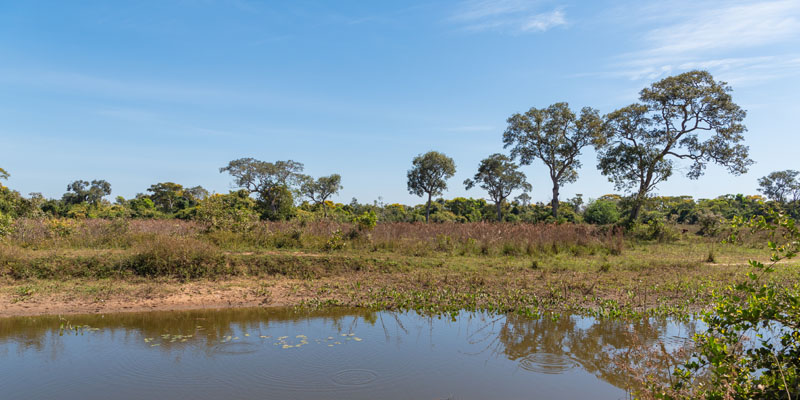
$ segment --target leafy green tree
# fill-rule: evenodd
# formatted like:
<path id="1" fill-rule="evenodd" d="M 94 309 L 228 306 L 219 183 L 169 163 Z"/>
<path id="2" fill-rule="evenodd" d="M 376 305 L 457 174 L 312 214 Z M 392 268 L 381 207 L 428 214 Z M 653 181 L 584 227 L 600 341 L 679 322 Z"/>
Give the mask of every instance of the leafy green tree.
<path id="1" fill-rule="evenodd" d="M 478 199 L 459 197 L 444 201 L 444 208 L 459 217 L 459 220 L 463 222 L 477 222 L 483 219 L 482 211 L 486 208 L 486 201 L 483 199 Z"/>
<path id="2" fill-rule="evenodd" d="M 208 196 L 208 192 L 200 186 L 185 188 L 179 184 L 171 182 L 165 182 L 152 185 L 146 190 L 151 193 L 149 196 L 160 211 L 170 214 L 197 206 L 198 201 Z"/>
<path id="3" fill-rule="evenodd" d="M 294 194 L 290 189 L 285 186 L 277 186 L 269 191 L 269 195 L 266 200 L 261 196 L 256 202 L 256 207 L 262 219 L 276 221 L 289 220 L 295 216 L 294 198 Z"/>
<path id="4" fill-rule="evenodd" d="M 797 175 L 800 175 L 800 171 L 792 170 L 785 170 L 783 171 L 775 171 L 764 177 L 758 179 L 758 183 L 760 187 L 758 190 L 770 199 L 784 204 L 789 202 L 800 201 L 800 180 Z"/>
<path id="5" fill-rule="evenodd" d="M 552 182 L 552 216 L 558 220 L 559 198 L 559 191 L 562 186 L 576 181 L 581 163 L 578 158 L 583 148 L 595 141 L 602 131 L 602 120 L 597 110 L 587 107 L 581 110 L 580 117 L 570 110 L 568 103 L 561 102 L 542 109 L 532 108 L 523 114 L 514 114 L 507 120 L 508 126 L 503 135 L 503 141 L 506 148 L 511 147 L 511 155 L 513 159 L 519 158 L 521 165 L 529 165 L 538 158 L 549 168 L 549 175 Z"/>
<path id="6" fill-rule="evenodd" d="M 633 104 L 606 115 L 603 137 L 596 144 L 598 151 L 598 169 L 612 181 L 618 190 L 635 190 L 630 218 L 637 219 L 644 199 L 659 183 L 668 179 L 673 174 L 673 159 L 687 160 L 691 162 L 687 176 L 691 179 L 699 178 L 710 161 L 726 168 L 733 174 L 743 174 L 753 162 L 748 156 L 749 148 L 741 144 L 746 127 L 742 124 L 746 114 L 732 99 L 730 94 L 732 90 L 726 83 L 715 81 L 709 72 L 695 70 L 661 80 L 640 91 L 640 103 Z"/>
<path id="7" fill-rule="evenodd" d="M 266 209 L 262 215 L 270 219 L 278 218 L 286 213 L 280 210 L 293 207 L 293 203 L 285 204 L 287 200 L 292 201 L 291 191 L 300 183 L 302 178 L 303 164 L 292 160 L 271 162 L 260 161 L 252 158 L 242 158 L 229 162 L 228 166 L 220 168 L 220 172 L 227 172 L 233 177 L 237 186 L 257 195 L 261 203 Z"/>
<path id="8" fill-rule="evenodd" d="M 514 163 L 507 156 L 496 153 L 481 161 L 477 172 L 473 179 L 468 179 L 463 182 L 467 190 L 472 188 L 477 185 L 487 191 L 492 201 L 496 204 L 497 221 L 502 221 L 502 203 L 513 191 L 521 189 L 525 192 L 532 190 L 532 186 L 526 182 L 526 178 L 525 174 L 518 170 L 518 166 Z"/>
<path id="9" fill-rule="evenodd" d="M 126 205 L 130 212 L 131 217 L 138 218 L 153 218 L 157 216 L 158 212 L 155 202 L 150 197 L 140 194 L 128 201 Z"/>
<path id="10" fill-rule="evenodd" d="M 0 168 L 0 180 L 9 180 L 7 179 L 11 176 L 10 175 L 7 171 L 2 168 Z"/>
<path id="11" fill-rule="evenodd" d="M 335 195 L 338 191 L 342 189 L 341 182 L 341 176 L 338 174 L 331 174 L 333 175 L 321 177 L 316 180 L 308 176 L 304 177 L 300 188 L 300 192 L 316 204 L 322 206 L 324 217 L 327 218 L 327 206 L 326 201 L 330 196 Z"/>
<path id="12" fill-rule="evenodd" d="M 514 199 L 518 202 L 524 207 L 528 207 L 531 203 L 531 197 L 528 193 L 523 193 L 518 196 Z"/>
<path id="13" fill-rule="evenodd" d="M 104 180 L 93 180 L 90 182 L 82 180 L 78 180 L 71 183 L 67 186 L 67 192 L 63 195 L 62 200 L 69 205 L 74 205 L 83 203 L 87 203 L 93 206 L 97 206 L 103 197 L 111 194 L 111 184 Z"/>
<path id="14" fill-rule="evenodd" d="M 184 196 L 192 202 L 195 203 L 199 201 L 204 199 L 209 196 L 209 192 L 203 187 L 198 185 L 193 187 L 187 188 L 184 191 Z"/>
<path id="15" fill-rule="evenodd" d="M 152 194 L 148 195 L 155 205 L 162 211 L 167 213 L 171 213 L 175 211 L 178 203 L 184 195 L 184 189 L 182 185 L 171 182 L 165 182 L 152 185 L 146 190 Z"/>
<path id="16" fill-rule="evenodd" d="M 426 212 L 425 221 L 429 222 L 431 200 L 433 196 L 439 196 L 447 189 L 447 185 L 446 181 L 454 175 L 456 171 L 456 167 L 453 159 L 440 152 L 430 151 L 414 158 L 412 162 L 412 168 L 407 173 L 408 180 L 407 185 L 409 193 L 422 197 L 427 194 Z"/>
<path id="17" fill-rule="evenodd" d="M 590 203 L 584 212 L 584 220 L 589 223 L 602 225 L 614 223 L 618 221 L 620 217 L 619 211 L 615 202 L 607 200 L 598 199 Z"/>
<path id="18" fill-rule="evenodd" d="M 233 191 L 228 194 L 217 194 L 211 195 L 201 200 L 197 207 L 196 219 L 202 222 L 208 224 L 209 230 L 225 230 L 237 232 L 243 232 L 251 229 L 254 223 L 258 220 L 258 216 L 255 210 L 256 203 L 249 195 L 249 191 L 245 190 Z"/>

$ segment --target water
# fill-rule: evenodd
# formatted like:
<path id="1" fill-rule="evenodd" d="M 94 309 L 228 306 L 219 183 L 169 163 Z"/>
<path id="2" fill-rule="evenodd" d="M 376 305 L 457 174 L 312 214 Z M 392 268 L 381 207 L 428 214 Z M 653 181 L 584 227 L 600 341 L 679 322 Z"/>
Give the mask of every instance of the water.
<path id="1" fill-rule="evenodd" d="M 644 341 L 660 339 L 674 344 L 691 334 L 692 325 L 653 319 L 632 322 L 606 321 L 567 316 L 556 320 L 463 313 L 455 319 L 422 317 L 414 313 L 367 312 L 362 310 L 336 309 L 301 313 L 288 309 L 232 309 L 215 311 L 159 312 L 58 317 L 54 316 L 0 319 L 0 396 L 4 399 L 142 399 L 552 399 L 625 399 L 626 378 L 611 363 L 608 354 L 628 347 L 631 331 Z"/>

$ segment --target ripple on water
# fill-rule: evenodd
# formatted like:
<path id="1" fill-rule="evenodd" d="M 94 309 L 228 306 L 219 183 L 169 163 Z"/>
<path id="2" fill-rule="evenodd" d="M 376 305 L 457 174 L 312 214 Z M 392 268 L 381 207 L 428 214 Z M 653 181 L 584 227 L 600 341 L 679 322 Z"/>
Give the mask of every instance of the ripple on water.
<path id="1" fill-rule="evenodd" d="M 257 352 L 260 348 L 260 346 L 253 343 L 247 342 L 224 342 L 216 345 L 211 349 L 209 353 L 215 355 L 240 355 L 251 354 Z"/>
<path id="2" fill-rule="evenodd" d="M 547 374 L 560 374 L 575 367 L 576 363 L 568 357 L 564 355 L 549 353 L 533 353 L 520 360 L 519 363 L 520 367 L 528 371 Z"/>
<path id="3" fill-rule="evenodd" d="M 347 369 L 336 372 L 331 378 L 331 379 L 335 384 L 345 386 L 361 386 L 369 384 L 375 380 L 378 376 L 377 373 L 371 370 L 363 369 Z"/>

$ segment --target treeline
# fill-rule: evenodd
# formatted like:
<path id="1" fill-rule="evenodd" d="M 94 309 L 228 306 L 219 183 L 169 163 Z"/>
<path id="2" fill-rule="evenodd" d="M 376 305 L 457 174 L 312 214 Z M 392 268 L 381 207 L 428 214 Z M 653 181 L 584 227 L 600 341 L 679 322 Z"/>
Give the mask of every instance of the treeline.
<path id="1" fill-rule="evenodd" d="M 71 182 L 61 199 L 46 199 L 38 193 L 26 197 L 0 186 L 0 225 L 9 225 L 12 218 L 44 216 L 78 218 L 172 218 L 198 220 L 217 226 L 233 228 L 258 220 L 311 220 L 323 218 L 341 221 L 415 222 L 420 221 L 451 222 L 501 221 L 522 222 L 585 222 L 610 225 L 624 219 L 629 226 L 639 222 L 668 221 L 691 224 L 717 219 L 762 214 L 766 207 L 778 208 L 796 217 L 800 195 L 800 181 L 796 170 L 777 171 L 758 180 L 764 196 L 725 196 L 710 200 L 695 200 L 690 197 L 653 197 L 653 190 L 672 175 L 676 159 L 690 162 L 686 177 L 697 180 L 710 162 L 721 165 L 734 174 L 744 173 L 753 162 L 743 144 L 745 112 L 731 100 L 731 88 L 704 71 L 692 71 L 658 81 L 641 91 L 638 102 L 603 115 L 588 106 L 574 113 L 566 102 L 511 115 L 502 140 L 509 154 L 492 154 L 479 163 L 474 177 L 463 182 L 466 189 L 481 188 L 489 199 L 458 198 L 447 200 L 442 198 L 457 168 L 453 158 L 432 150 L 414 158 L 406 176 L 408 192 L 426 199 L 425 205 L 361 204 L 355 199 L 344 205 L 329 200 L 343 188 L 340 174 L 318 177 L 303 175 L 304 165 L 292 160 L 269 162 L 248 158 L 234 160 L 218 170 L 231 176 L 238 189 L 227 194 L 210 194 L 202 186 L 187 187 L 171 182 L 156 183 L 130 200 L 120 197 L 110 203 L 111 184 L 103 180 Z M 560 188 L 577 180 L 582 149 L 591 146 L 598 152 L 597 167 L 624 195 L 608 195 L 585 204 L 581 196 L 561 202 Z M 519 167 L 541 162 L 549 171 L 552 200 L 547 204 L 531 204 L 529 193 L 533 188 Z M 10 176 L 0 168 L 0 180 Z"/>

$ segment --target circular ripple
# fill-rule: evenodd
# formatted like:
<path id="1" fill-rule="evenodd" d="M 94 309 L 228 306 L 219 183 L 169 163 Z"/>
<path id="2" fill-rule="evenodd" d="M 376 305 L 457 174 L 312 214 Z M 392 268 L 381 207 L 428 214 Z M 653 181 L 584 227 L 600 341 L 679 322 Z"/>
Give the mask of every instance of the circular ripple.
<path id="1" fill-rule="evenodd" d="M 227 342 L 225 343 L 221 343 L 215 346 L 211 349 L 210 353 L 216 355 L 238 355 L 251 354 L 257 352 L 260 347 L 252 343 L 246 342 Z"/>
<path id="2" fill-rule="evenodd" d="M 366 385 L 377 379 L 378 375 L 374 371 L 363 369 L 346 369 L 338 372 L 331 378 L 334 383 L 343 386 L 361 386 Z"/>
<path id="3" fill-rule="evenodd" d="M 577 365 L 568 357 L 563 355 L 548 353 L 535 353 L 527 356 L 519 361 L 520 367 L 528 371 L 547 374 L 560 374 L 575 367 Z"/>

